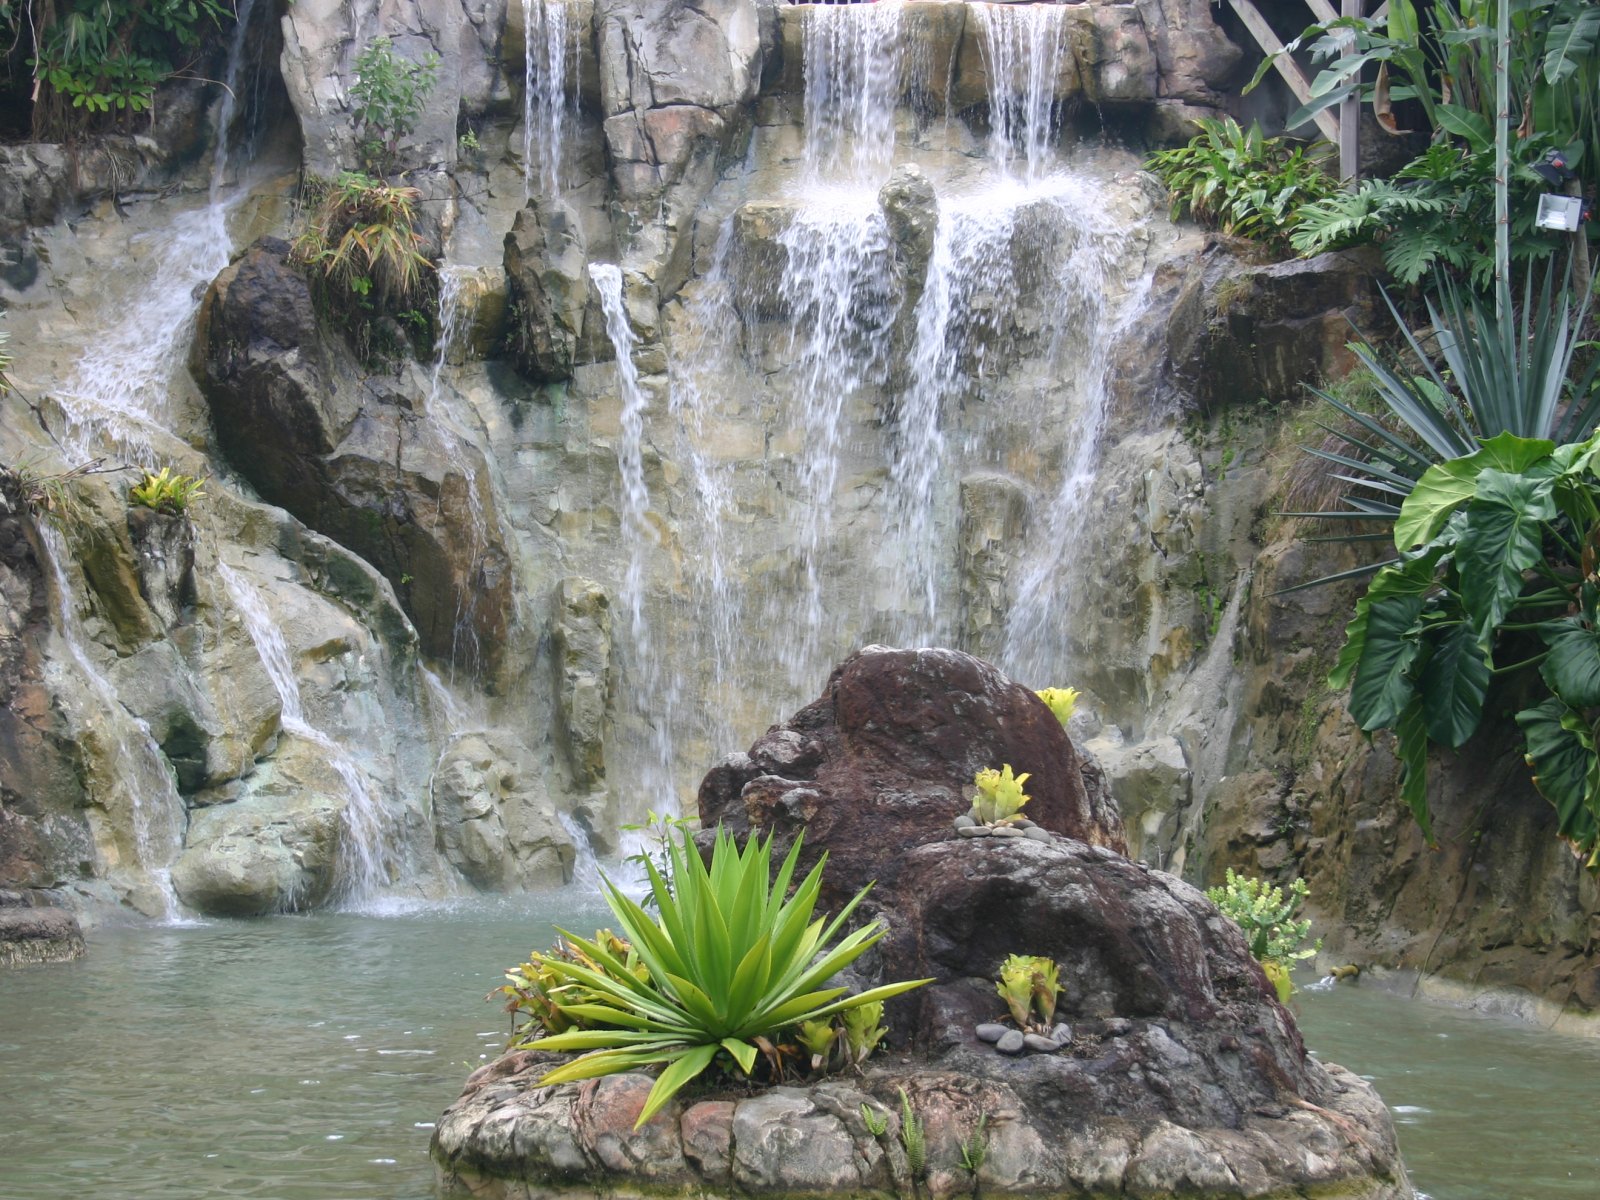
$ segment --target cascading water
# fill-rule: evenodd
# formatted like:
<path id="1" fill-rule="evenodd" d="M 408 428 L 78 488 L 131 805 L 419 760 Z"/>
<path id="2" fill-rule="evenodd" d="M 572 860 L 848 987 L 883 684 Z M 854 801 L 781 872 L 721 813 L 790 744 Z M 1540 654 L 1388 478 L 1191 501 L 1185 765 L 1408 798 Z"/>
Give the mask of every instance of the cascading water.
<path id="1" fill-rule="evenodd" d="M 830 195 L 826 202 L 800 210 L 779 239 L 787 254 L 779 290 L 790 320 L 789 360 L 793 373 L 793 404 L 799 433 L 798 492 L 801 525 L 797 547 L 802 577 L 804 622 L 800 632 L 784 647 L 783 658 L 792 682 L 799 687 L 826 670 L 833 650 L 820 643 L 824 617 L 823 559 L 833 524 L 847 414 L 866 392 L 883 385 L 889 368 L 892 331 L 899 304 L 891 276 L 888 229 L 872 191 L 847 191 Z M 783 608 L 792 612 L 792 601 L 783 601 Z"/>
<path id="2" fill-rule="evenodd" d="M 197 292 L 226 266 L 233 252 L 226 221 L 239 195 L 226 187 L 231 160 L 231 135 L 246 57 L 246 39 L 255 0 L 240 0 L 214 123 L 216 140 L 206 207 L 179 214 L 166 229 L 148 236 L 148 258 L 154 265 L 153 275 L 126 307 L 117 309 L 113 321 L 90 340 L 70 379 L 56 395 L 66 421 L 63 443 L 78 463 L 110 451 L 147 464 L 155 441 L 169 426 L 167 399 L 172 372 L 180 360 L 199 301 Z"/>
<path id="3" fill-rule="evenodd" d="M 1011 171 L 1018 156 L 1025 162 L 1026 180 L 1039 180 L 1055 138 L 1056 90 L 1063 52 L 1066 7 L 1053 4 L 975 4 L 971 9 L 980 24 L 988 85 L 991 156 Z"/>
<path id="4" fill-rule="evenodd" d="M 815 179 L 881 175 L 894 153 L 896 108 L 902 88 L 901 6 L 897 2 L 869 5 L 805 5 L 803 35 L 805 127 L 804 163 L 808 174 Z"/>
<path id="5" fill-rule="evenodd" d="M 638 713 L 653 732 L 653 751 L 644 761 L 643 793 L 656 803 L 676 807 L 672 776 L 678 677 L 665 669 L 663 647 L 654 644 L 645 604 L 645 576 L 648 555 L 659 539 L 647 515 L 650 501 L 643 470 L 644 426 L 650 399 L 632 357 L 637 340 L 627 315 L 622 270 L 615 264 L 591 263 L 588 271 L 599 293 L 607 334 L 615 353 L 622 405 L 620 431 L 616 449 L 621 493 L 621 535 L 628 553 L 620 593 L 629 624 L 624 671 L 633 674 L 633 681 L 623 691 L 649 708 Z"/>
<path id="6" fill-rule="evenodd" d="M 470 280 L 476 275 L 475 269 L 446 263 L 438 271 L 440 288 L 436 324 L 436 356 L 423 411 L 442 441 L 449 461 L 464 481 L 472 538 L 469 555 L 472 573 L 476 573 L 488 541 L 489 530 L 473 454 L 468 453 L 469 441 L 452 403 L 453 393 L 444 384 L 444 372 L 453 354 L 470 331 L 474 313 L 468 299 Z M 451 663 L 477 663 L 479 648 L 473 622 L 477 595 L 475 587 L 459 589 L 452 638 Z M 444 504 L 443 490 L 438 503 Z"/>
<path id="7" fill-rule="evenodd" d="M 90 658 L 85 634 L 73 599 L 76 593 L 67 574 L 68 549 L 53 523 L 39 522 L 38 529 L 52 579 L 57 632 L 93 708 L 67 707 L 74 729 L 88 754 L 98 807 L 131 832 L 134 862 L 111 865 L 126 868 L 135 881 L 141 873 L 154 888 L 159 911 L 150 913 L 171 923 L 178 920 L 181 910 L 170 882 L 170 868 L 181 846 L 187 813 L 172 770 L 148 724 L 123 706 L 112 683 Z M 58 656 L 50 661 L 56 670 L 64 664 Z M 70 695 L 70 689 L 57 688 L 57 695 Z"/>
<path id="8" fill-rule="evenodd" d="M 522 0 L 525 54 L 523 144 L 524 202 L 537 193 L 559 195 L 563 145 L 566 139 L 569 43 L 567 0 Z M 573 52 L 570 58 L 575 68 L 579 57 Z M 573 95 L 577 94 L 574 78 Z"/>
<path id="9" fill-rule="evenodd" d="M 397 878 L 400 864 L 390 823 L 364 772 L 346 748 L 307 721 L 298 682 L 283 633 L 252 585 L 241 574 L 223 562 L 218 570 L 279 698 L 281 707 L 280 723 L 285 732 L 316 744 L 326 754 L 328 763 L 344 784 L 347 799 L 341 814 L 342 834 L 340 845 L 338 892 L 345 903 L 357 903 L 371 898 L 377 889 Z"/>

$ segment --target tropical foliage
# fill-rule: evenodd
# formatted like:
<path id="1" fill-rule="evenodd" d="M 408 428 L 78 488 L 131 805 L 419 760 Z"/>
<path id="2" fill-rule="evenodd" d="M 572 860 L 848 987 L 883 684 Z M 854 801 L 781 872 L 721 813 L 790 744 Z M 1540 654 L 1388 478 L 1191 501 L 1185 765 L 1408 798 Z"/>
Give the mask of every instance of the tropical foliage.
<path id="1" fill-rule="evenodd" d="M 209 38 L 234 19 L 230 7 L 213 0 L 0 0 L 0 39 L 10 46 L 32 47 L 26 63 L 31 73 L 30 98 L 33 103 L 33 132 L 38 138 L 63 136 L 88 128 L 98 117 L 107 119 L 146 112 L 153 104 L 156 87 L 168 78 L 192 69 Z"/>
<path id="2" fill-rule="evenodd" d="M 1310 933 L 1310 920 L 1295 917 L 1310 892 L 1303 879 L 1294 879 L 1286 895 L 1283 889 L 1259 879 L 1240 875 L 1229 867 L 1223 886 L 1209 888 L 1206 894 L 1222 913 L 1241 928 L 1252 955 L 1262 966 L 1282 1002 L 1286 1002 L 1293 991 L 1291 974 L 1294 963 L 1313 956 L 1321 947 L 1321 938 L 1309 946 L 1303 945 Z"/>
<path id="3" fill-rule="evenodd" d="M 434 266 L 421 250 L 424 241 L 416 229 L 415 204 L 420 194 L 415 188 L 391 185 L 358 172 L 345 172 L 334 183 L 313 185 L 311 211 L 305 228 L 293 245 L 292 258 L 308 269 L 314 295 L 323 309 L 347 327 L 357 352 L 370 362 L 402 349 L 405 337 L 398 329 L 388 338 L 376 336 L 381 318 L 414 311 L 436 282 Z"/>
<path id="4" fill-rule="evenodd" d="M 1402 100 L 1414 103 L 1431 143 L 1424 153 L 1387 180 L 1367 180 L 1351 192 L 1332 195 L 1301 208 L 1289 240 L 1302 255 L 1369 240 L 1382 245 L 1389 269 L 1405 284 L 1417 283 L 1430 269 L 1445 268 L 1483 290 L 1494 273 L 1494 135 L 1496 112 L 1495 0 L 1440 0 L 1419 6 L 1411 0 L 1394 0 L 1383 19 L 1344 18 L 1312 26 L 1284 52 L 1307 48 L 1323 68 L 1311 84 L 1311 101 L 1287 119 L 1291 128 L 1353 95 L 1370 105 L 1380 127 L 1398 135 Z M 1536 194 L 1549 189 L 1530 168 L 1547 151 L 1557 151 L 1593 187 L 1600 179 L 1600 10 L 1588 0 L 1519 0 L 1510 10 L 1507 71 L 1509 139 L 1508 184 L 1512 259 L 1547 257 L 1555 242 L 1533 229 Z M 1251 88 L 1272 64 L 1263 63 Z"/>
<path id="5" fill-rule="evenodd" d="M 973 798 L 972 817 L 984 825 L 1010 823 L 1020 818 L 1021 810 L 1031 798 L 1022 791 L 1022 786 L 1031 776 L 1027 773 L 1014 777 L 1011 765 L 1006 763 L 1001 770 L 985 769 L 977 772 L 974 779 L 976 791 Z"/>
<path id="6" fill-rule="evenodd" d="M 1443 282 L 1440 305 L 1429 304 L 1442 371 L 1408 331 L 1400 326 L 1421 374 L 1404 375 L 1384 365 L 1369 345 L 1356 350 L 1375 375 L 1390 422 L 1358 412 L 1321 392 L 1356 425 L 1349 454 L 1315 449 L 1353 487 L 1340 510 L 1304 515 L 1355 520 L 1375 530 L 1354 537 L 1393 545 L 1394 556 L 1360 570 L 1374 576 L 1358 605 L 1330 684 L 1350 688 L 1350 713 L 1364 732 L 1392 729 L 1403 768 L 1402 797 L 1431 840 L 1426 778 L 1428 744 L 1461 747 L 1480 726 L 1493 677 L 1537 665 L 1539 701 L 1517 713 L 1537 788 L 1555 806 L 1560 834 L 1600 867 L 1600 759 L 1595 750 L 1600 701 L 1600 599 L 1595 572 L 1600 536 L 1600 476 L 1595 469 L 1600 400 L 1600 356 L 1580 372 L 1573 365 L 1588 304 L 1575 302 L 1551 271 L 1537 290 L 1530 279 L 1519 314 L 1504 288 L 1498 313 Z"/>
<path id="7" fill-rule="evenodd" d="M 770 839 L 751 838 L 741 852 L 730 834 L 718 829 L 708 869 L 686 832 L 672 841 L 670 881 L 649 862 L 645 864 L 658 915 L 654 917 L 608 880 L 605 895 L 643 976 L 611 945 L 563 934 L 569 953 L 545 957 L 540 965 L 557 983 L 541 990 L 574 1026 L 538 1039 L 539 1049 L 586 1052 L 543 1076 L 541 1083 L 553 1084 L 652 1066 L 662 1067 L 637 1120 L 641 1126 L 685 1085 L 716 1064 L 736 1074 L 752 1075 L 760 1055 L 776 1065 L 782 1060 L 776 1041 L 803 1025 L 815 1035 L 818 1022 L 881 1002 L 928 981 L 895 982 L 850 996 L 829 981 L 884 936 L 876 922 L 845 934 L 848 921 L 868 889 L 863 889 L 830 920 L 813 917 L 827 855 L 789 893 L 802 847 L 799 837 L 773 877 Z M 568 998 L 558 992 L 568 983 L 586 991 Z M 870 1015 L 875 1030 L 881 1007 Z"/>
<path id="8" fill-rule="evenodd" d="M 356 80 L 349 90 L 355 106 L 359 143 L 364 166 L 382 175 L 392 169 L 397 158 L 400 141 L 414 130 L 428 96 L 436 82 L 440 63 L 438 56 L 431 53 L 420 63 L 410 61 L 396 54 L 388 37 L 375 38 L 363 51 L 356 61 Z"/>
<path id="9" fill-rule="evenodd" d="M 1146 167 L 1160 178 L 1171 194 L 1174 221 L 1186 213 L 1227 233 L 1287 249 L 1289 233 L 1302 206 L 1336 193 L 1338 184 L 1320 165 L 1329 149 L 1322 143 L 1306 148 L 1279 138 L 1266 138 L 1257 123 L 1244 130 L 1232 118 L 1196 120 L 1201 132 L 1185 146 L 1153 153 L 1146 160 Z"/>
<path id="10" fill-rule="evenodd" d="M 134 505 L 147 508 L 169 515 L 183 514 L 192 502 L 204 495 L 202 479 L 172 472 L 170 467 L 164 467 L 158 472 L 145 471 L 139 481 L 129 488 L 129 502 Z"/>

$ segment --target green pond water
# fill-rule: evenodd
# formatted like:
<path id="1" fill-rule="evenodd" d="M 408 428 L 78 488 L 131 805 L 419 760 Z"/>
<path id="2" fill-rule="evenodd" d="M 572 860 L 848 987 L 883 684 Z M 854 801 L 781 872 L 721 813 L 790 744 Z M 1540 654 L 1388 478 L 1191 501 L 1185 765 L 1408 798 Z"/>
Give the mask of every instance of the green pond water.
<path id="1" fill-rule="evenodd" d="M 424 1200 L 432 1195 L 427 1146 L 433 1124 L 468 1072 L 503 1044 L 507 1017 L 482 997 L 500 982 L 500 969 L 549 943 L 555 923 L 588 931 L 605 922 L 603 910 L 545 898 L 375 915 L 331 914 L 180 927 L 103 929 L 91 935 L 88 957 L 75 963 L 0 972 L 0 1196 L 7 1200 L 162 1197 L 266 1197 L 275 1200 Z M 1533 1200 L 1600 1195 L 1600 1045 L 1343 986 L 1328 993 L 1302 993 L 1297 1002 L 1308 1043 L 1320 1054 L 1369 1076 L 1395 1111 L 1403 1150 L 1417 1187 L 1435 1200 Z"/>

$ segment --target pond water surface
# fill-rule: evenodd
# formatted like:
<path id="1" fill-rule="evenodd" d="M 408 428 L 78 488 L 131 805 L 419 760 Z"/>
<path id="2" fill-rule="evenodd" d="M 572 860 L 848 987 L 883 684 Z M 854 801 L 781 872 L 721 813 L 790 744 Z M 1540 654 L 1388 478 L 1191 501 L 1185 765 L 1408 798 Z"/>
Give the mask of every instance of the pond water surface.
<path id="1" fill-rule="evenodd" d="M 0 972 L 0 1196 L 7 1200 L 75 1200 L 79 1197 L 260 1197 L 275 1200 L 425 1200 L 433 1194 L 427 1146 L 432 1126 L 468 1071 L 501 1049 L 507 1026 L 498 1005 L 483 1002 L 505 967 L 550 944 L 555 923 L 586 932 L 606 922 L 603 909 L 560 898 L 467 904 L 391 915 L 328 914 L 180 927 L 103 929 L 92 934 L 87 957 L 75 963 Z M 1600 1145 L 1594 1125 L 1600 1102 L 1600 1045 L 1343 986 L 1296 999 L 1307 1041 L 1316 1051 L 1372 1078 L 1396 1113 L 1403 1151 L 1417 1187 L 1436 1200 L 1535 1200 L 1600 1195 Z"/>

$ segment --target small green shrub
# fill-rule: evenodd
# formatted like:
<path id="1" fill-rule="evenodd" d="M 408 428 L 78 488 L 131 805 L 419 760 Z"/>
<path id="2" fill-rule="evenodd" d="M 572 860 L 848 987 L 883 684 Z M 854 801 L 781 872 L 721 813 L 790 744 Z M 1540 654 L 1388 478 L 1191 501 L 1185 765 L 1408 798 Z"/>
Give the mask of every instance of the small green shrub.
<path id="1" fill-rule="evenodd" d="M 916 1114 L 906 1091 L 903 1087 L 898 1090 L 901 1102 L 901 1115 L 900 1138 L 906 1154 L 908 1166 L 913 1179 L 921 1178 L 926 1173 L 926 1140 L 924 1123 Z"/>
<path id="2" fill-rule="evenodd" d="M 405 338 L 399 316 L 427 298 L 435 277 L 433 264 L 421 253 L 422 239 L 416 230 L 414 205 L 420 194 L 415 188 L 393 186 L 358 172 L 345 172 L 331 184 L 312 187 L 313 203 L 306 227 L 292 246 L 291 260 L 307 268 L 314 296 L 322 310 L 344 326 L 358 355 L 369 362 L 402 350 Z M 388 346 L 375 327 L 381 322 L 396 332 L 388 339 L 400 345 Z"/>
<path id="3" fill-rule="evenodd" d="M 1010 764 L 1004 764 L 1002 770 L 986 769 L 977 772 L 974 778 L 976 792 L 973 798 L 972 814 L 974 819 L 984 824 L 1008 823 L 1018 819 L 1021 810 L 1031 798 L 1022 791 L 1022 786 L 1030 777 L 1029 773 L 1014 777 Z"/>
<path id="4" fill-rule="evenodd" d="M 375 38 L 363 51 L 356 61 L 356 80 L 349 91 L 356 104 L 354 114 L 358 123 L 358 135 L 364 166 L 381 174 L 391 170 L 397 158 L 399 141 L 413 131 L 437 78 L 440 62 L 438 56 L 431 53 L 420 63 L 411 62 L 396 54 L 388 37 Z"/>
<path id="5" fill-rule="evenodd" d="M 1012 954 L 1000 964 L 997 991 L 1005 1001 L 1012 1017 L 1018 1027 L 1026 1030 L 1034 1025 L 1033 1015 L 1037 1014 L 1039 1026 L 1048 1026 L 1053 1017 L 1060 990 L 1059 969 L 1054 960 L 1041 956 L 1028 956 Z"/>
<path id="6" fill-rule="evenodd" d="M 549 952 L 532 952 L 529 960 L 505 972 L 507 982 L 489 996 L 503 995 L 508 998 L 504 1009 L 513 1015 L 512 1044 L 525 1043 L 529 1038 L 563 1032 L 569 1029 L 590 1027 L 584 1018 L 570 1015 L 564 1006 L 576 1007 L 596 1002 L 603 997 L 595 990 L 562 975 L 551 967 L 553 961 L 579 965 L 604 975 L 610 975 L 607 966 L 566 941 L 559 941 Z M 613 961 L 621 964 L 622 971 L 639 980 L 647 974 L 630 944 L 607 928 L 596 932 L 592 943 L 605 947 Z"/>
<path id="7" fill-rule="evenodd" d="M 887 1130 L 888 1122 L 888 1114 L 875 1109 L 866 1102 L 861 1102 L 860 1109 L 863 1123 L 871 1136 L 875 1138 L 882 1137 Z"/>
<path id="8" fill-rule="evenodd" d="M 1041 689 L 1036 693 L 1058 719 L 1063 726 L 1067 725 L 1074 713 L 1079 696 L 1078 690 L 1073 688 L 1052 688 Z"/>
<path id="9" fill-rule="evenodd" d="M 1286 1002 L 1293 990 L 1290 974 L 1295 962 L 1311 957 L 1322 947 L 1320 938 L 1306 948 L 1302 945 L 1310 933 L 1310 921 L 1294 919 L 1310 890 L 1302 878 L 1294 880 L 1285 896 L 1283 889 L 1256 878 L 1241 876 L 1229 867 L 1224 886 L 1208 889 L 1206 894 L 1218 908 L 1244 932 L 1251 954 L 1260 962 L 1277 990 L 1280 1000 Z"/>
<path id="10" fill-rule="evenodd" d="M 541 1085 L 568 1082 L 654 1065 L 663 1066 L 636 1121 L 640 1127 L 688 1083 L 715 1065 L 751 1077 L 759 1054 L 780 1066 L 781 1053 L 771 1040 L 803 1023 L 821 1020 L 904 993 L 928 980 L 898 981 L 852 996 L 828 982 L 887 932 L 875 922 L 845 935 L 845 925 L 868 890 L 863 888 L 832 920 L 814 919 L 826 854 L 788 895 L 802 846 L 799 837 L 774 876 L 771 870 L 771 838 L 751 837 L 741 852 L 728 832 L 718 829 L 708 869 L 686 830 L 669 844 L 670 882 L 648 861 L 646 867 L 659 916 L 653 917 L 612 883 L 605 881 L 606 899 L 646 973 L 636 978 L 609 948 L 562 933 L 567 942 L 602 969 L 552 958 L 545 963 L 558 978 L 591 989 L 599 998 L 583 1003 L 558 1002 L 565 1016 L 590 1025 L 540 1038 L 540 1049 L 587 1052 L 542 1076 Z"/>
<path id="11" fill-rule="evenodd" d="M 1228 234 L 1258 241 L 1279 250 L 1288 250 L 1290 233 L 1302 206 L 1337 193 L 1339 183 L 1320 166 L 1330 147 L 1320 141 L 1309 147 L 1292 146 L 1282 138 L 1266 138 L 1257 124 L 1244 131 L 1233 119 L 1195 121 L 1201 132 L 1185 146 L 1156 152 L 1147 157 L 1145 166 L 1159 177 L 1172 194 L 1171 214 L 1174 221 L 1185 213 Z"/>
<path id="12" fill-rule="evenodd" d="M 174 474 L 169 467 L 164 467 L 158 472 L 145 471 L 140 481 L 130 487 L 128 498 L 132 505 L 148 508 L 167 515 L 181 515 L 186 511 L 191 502 L 203 496 L 203 480 L 182 474 Z"/>

